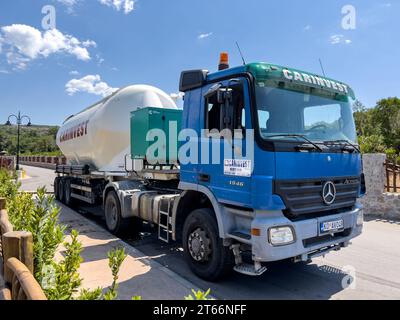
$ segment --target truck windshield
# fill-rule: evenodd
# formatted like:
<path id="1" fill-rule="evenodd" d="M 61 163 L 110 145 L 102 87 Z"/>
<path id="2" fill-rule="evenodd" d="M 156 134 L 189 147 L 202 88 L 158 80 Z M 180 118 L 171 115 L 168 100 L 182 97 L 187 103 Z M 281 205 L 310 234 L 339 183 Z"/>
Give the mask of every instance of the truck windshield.
<path id="1" fill-rule="evenodd" d="M 355 127 L 352 110 L 353 101 L 351 97 L 334 93 L 323 92 L 317 89 L 304 87 L 288 88 L 289 84 L 278 86 L 269 86 L 260 81 L 256 86 L 256 98 L 259 128 L 261 137 L 267 140 L 292 140 L 296 138 L 289 135 L 302 135 L 312 141 L 317 142 L 322 142 L 343 140 L 355 143 L 357 140 Z"/>

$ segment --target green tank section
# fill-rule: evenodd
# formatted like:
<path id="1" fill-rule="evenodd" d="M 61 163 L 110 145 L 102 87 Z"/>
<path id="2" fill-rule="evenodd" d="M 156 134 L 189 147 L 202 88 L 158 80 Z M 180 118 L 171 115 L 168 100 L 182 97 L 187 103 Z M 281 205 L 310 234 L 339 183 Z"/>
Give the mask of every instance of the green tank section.
<path id="1" fill-rule="evenodd" d="M 145 159 L 148 163 L 155 164 L 176 164 L 178 161 L 178 135 L 181 128 L 182 120 L 182 110 L 147 107 L 131 112 L 131 153 L 132 159 Z M 165 139 L 159 140 L 163 132 Z M 149 134 L 152 133 L 153 138 Z"/>

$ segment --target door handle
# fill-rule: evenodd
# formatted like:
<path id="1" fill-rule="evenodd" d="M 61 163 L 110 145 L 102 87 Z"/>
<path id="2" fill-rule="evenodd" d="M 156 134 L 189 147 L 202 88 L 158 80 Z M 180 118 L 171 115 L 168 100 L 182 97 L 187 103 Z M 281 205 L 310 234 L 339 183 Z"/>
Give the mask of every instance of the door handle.
<path id="1" fill-rule="evenodd" d="M 199 174 L 199 180 L 202 182 L 210 182 L 210 175 L 206 174 Z"/>

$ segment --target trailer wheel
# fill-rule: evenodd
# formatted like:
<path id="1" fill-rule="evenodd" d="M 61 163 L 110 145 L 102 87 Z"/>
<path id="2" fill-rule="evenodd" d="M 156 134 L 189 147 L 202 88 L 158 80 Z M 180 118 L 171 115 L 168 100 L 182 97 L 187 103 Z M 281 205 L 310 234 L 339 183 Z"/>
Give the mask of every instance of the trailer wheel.
<path id="1" fill-rule="evenodd" d="M 66 179 L 64 185 L 64 201 L 67 207 L 73 207 L 75 203 L 75 199 L 71 197 L 71 192 L 72 194 L 71 187 L 71 181 L 70 179 Z"/>
<path id="2" fill-rule="evenodd" d="M 58 190 L 59 200 L 61 203 L 65 203 L 65 179 L 60 177 L 58 185 Z"/>
<path id="3" fill-rule="evenodd" d="M 130 234 L 136 230 L 133 218 L 123 218 L 121 214 L 121 207 L 120 202 L 118 196 L 115 191 L 109 191 L 106 197 L 105 204 L 105 218 L 107 227 L 110 232 L 117 236 L 123 236 L 128 235 L 128 231 Z"/>
<path id="4" fill-rule="evenodd" d="M 199 209 L 192 212 L 187 218 L 184 224 L 183 231 L 183 246 L 186 259 L 191 270 L 199 277 L 208 281 L 216 281 L 230 273 L 233 267 L 234 261 L 232 251 L 227 247 L 223 246 L 223 242 L 219 235 L 217 223 L 212 209 Z"/>
<path id="5" fill-rule="evenodd" d="M 59 200 L 59 182 L 60 178 L 58 177 L 56 177 L 54 181 L 53 187 L 54 189 L 54 196 L 56 200 Z"/>

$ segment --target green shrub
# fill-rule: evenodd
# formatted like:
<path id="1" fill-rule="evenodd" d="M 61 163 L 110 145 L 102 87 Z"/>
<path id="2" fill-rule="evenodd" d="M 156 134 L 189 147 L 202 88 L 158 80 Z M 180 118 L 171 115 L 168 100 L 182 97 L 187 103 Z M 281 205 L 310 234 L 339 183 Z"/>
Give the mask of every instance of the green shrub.
<path id="1" fill-rule="evenodd" d="M 82 282 L 78 270 L 82 261 L 81 254 L 82 250 L 82 246 L 78 239 L 78 233 L 76 230 L 72 230 L 71 235 L 71 242 L 64 243 L 65 249 L 65 257 L 61 262 L 57 263 L 51 260 L 52 274 L 49 276 L 53 279 L 45 285 L 42 280 L 42 287 L 44 285 L 45 292 L 49 300 L 72 300 L 75 293 L 77 293 Z M 90 292 L 86 292 L 87 296 L 89 296 Z M 49 279 L 42 279 L 47 280 Z"/>
<path id="2" fill-rule="evenodd" d="M 37 190 L 37 198 L 33 200 L 32 195 L 24 193 L 17 194 L 9 203 L 8 209 L 10 220 L 15 230 L 32 232 L 34 244 L 34 263 L 35 277 L 40 284 L 42 280 L 43 269 L 52 265 L 56 251 L 59 246 L 64 241 L 64 237 L 65 226 L 62 226 L 58 221 L 60 209 L 56 204 L 53 196 L 47 196 L 45 187 Z"/>
<path id="3" fill-rule="evenodd" d="M 64 244 L 66 249 L 64 260 L 57 264 L 54 261 L 52 265 L 53 266 L 54 280 L 49 289 L 45 290 L 47 297 L 51 300 L 115 300 L 118 295 L 118 285 L 117 283 L 120 267 L 126 257 L 124 249 L 117 249 L 113 250 L 108 253 L 109 260 L 109 264 L 113 277 L 113 283 L 109 291 L 103 295 L 103 288 L 100 287 L 93 290 L 83 289 L 81 290 L 79 296 L 76 295 L 82 283 L 79 272 L 80 263 L 84 260 L 81 258 L 82 246 L 78 239 L 79 233 L 72 229 L 71 236 L 71 241 Z"/>
<path id="4" fill-rule="evenodd" d="M 116 299 L 118 286 L 117 282 L 119 269 L 125 257 L 125 251 L 119 249 L 109 253 L 109 264 L 112 271 L 114 281 L 110 291 L 103 296 L 101 287 L 92 291 L 83 289 L 76 299 L 77 294 L 82 281 L 78 271 L 82 260 L 81 256 L 82 246 L 78 239 L 78 231 L 72 230 L 71 234 L 71 242 L 64 242 L 65 252 L 65 258 L 57 264 L 54 259 L 57 251 L 65 238 L 65 227 L 59 223 L 59 215 L 60 209 L 57 205 L 53 196 L 47 195 L 45 188 L 37 189 L 37 198 L 33 198 L 31 194 L 23 193 L 18 193 L 18 186 L 5 171 L 0 171 L 0 192 L 0 196 L 7 198 L 7 207 L 10 221 L 15 230 L 32 232 L 34 247 L 34 276 L 43 289 L 49 300 L 69 300 L 74 299 L 85 300 Z"/>
<path id="5" fill-rule="evenodd" d="M 96 289 L 91 291 L 92 290 L 83 289 L 81 290 L 80 295 L 77 299 L 78 300 L 90 300 L 92 301 L 97 300 L 101 300 L 103 299 L 103 295 L 102 293 L 103 289 L 99 287 L 99 288 Z"/>
<path id="6" fill-rule="evenodd" d="M 196 292 L 196 291 L 192 289 L 192 291 L 193 295 L 188 295 L 190 296 L 185 297 L 185 300 L 215 300 L 213 299 L 208 297 L 211 291 L 211 289 L 209 289 L 205 292 L 201 291 L 200 290 Z"/>
<path id="7" fill-rule="evenodd" d="M 49 300 L 70 300 L 74 299 L 83 300 L 113 300 L 117 298 L 118 282 L 118 274 L 121 266 L 126 257 L 125 249 L 115 249 L 108 253 L 109 264 L 113 278 L 113 283 L 108 292 L 103 295 L 103 287 L 92 290 L 83 289 L 77 294 L 82 282 L 78 271 L 82 261 L 81 255 L 82 245 L 78 239 L 79 233 L 75 230 L 71 231 L 71 242 L 64 242 L 65 252 L 65 258 L 57 264 L 54 256 L 65 238 L 65 227 L 59 223 L 60 208 L 56 204 L 54 196 L 47 195 L 45 188 L 38 189 L 36 199 L 27 193 L 18 193 L 19 185 L 7 171 L 0 169 L 0 197 L 7 198 L 7 207 L 10 221 L 15 230 L 32 232 L 34 247 L 34 276 L 43 289 Z"/>
<path id="8" fill-rule="evenodd" d="M 385 153 L 386 149 L 387 149 L 385 145 L 383 137 L 380 135 L 371 135 L 369 136 L 363 136 L 359 138 L 360 148 L 361 146 L 361 151 L 364 153 Z"/>
<path id="9" fill-rule="evenodd" d="M 125 253 L 125 249 L 123 248 L 118 248 L 114 250 L 113 250 L 108 253 L 109 265 L 110 268 L 112 272 L 113 277 L 113 281 L 112 285 L 109 290 L 104 296 L 105 301 L 106 300 L 114 300 L 117 298 L 118 282 L 117 284 L 118 278 L 118 276 L 120 268 L 123 262 L 127 256 Z"/>
<path id="10" fill-rule="evenodd" d="M 5 198 L 8 202 L 10 201 L 17 195 L 20 185 L 21 184 L 16 181 L 16 175 L 12 174 L 8 171 L 4 169 L 0 169 L 0 197 Z"/>
<path id="11" fill-rule="evenodd" d="M 398 157 L 400 156 L 397 151 L 397 150 L 393 148 L 390 148 L 386 150 L 387 159 L 392 162 L 396 162 Z"/>

